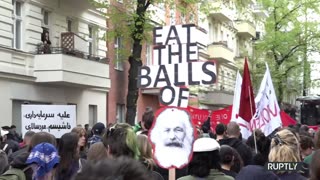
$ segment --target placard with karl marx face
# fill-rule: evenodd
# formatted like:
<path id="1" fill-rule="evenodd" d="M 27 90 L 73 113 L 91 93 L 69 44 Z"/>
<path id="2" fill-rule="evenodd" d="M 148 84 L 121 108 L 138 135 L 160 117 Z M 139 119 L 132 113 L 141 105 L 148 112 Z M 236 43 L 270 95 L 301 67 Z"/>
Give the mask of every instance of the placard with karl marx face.
<path id="1" fill-rule="evenodd" d="M 158 165 L 163 168 L 182 168 L 188 164 L 192 157 L 192 152 L 194 137 L 194 129 L 191 121 L 191 117 L 187 111 L 178 108 L 167 107 L 157 110 L 156 117 L 149 135 L 150 140 L 153 146 L 153 152 L 154 158 Z"/>

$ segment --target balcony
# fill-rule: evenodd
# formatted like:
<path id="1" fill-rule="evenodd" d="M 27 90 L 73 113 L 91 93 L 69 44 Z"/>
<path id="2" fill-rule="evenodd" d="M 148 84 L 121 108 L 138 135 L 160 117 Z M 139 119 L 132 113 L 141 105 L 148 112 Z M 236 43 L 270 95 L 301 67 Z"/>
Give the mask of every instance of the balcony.
<path id="1" fill-rule="evenodd" d="M 230 63 L 234 62 L 234 55 L 233 50 L 229 49 L 226 42 L 225 41 L 221 41 L 219 42 L 215 42 L 209 45 L 208 48 L 208 53 L 211 59 L 217 60 L 218 61 L 222 63 Z"/>
<path id="2" fill-rule="evenodd" d="M 50 48 L 44 53 L 38 49 L 38 55 L 35 56 L 34 63 L 34 75 L 36 78 L 36 82 L 41 83 L 46 83 L 58 85 L 65 85 L 81 87 L 86 88 L 101 88 L 106 89 L 110 88 L 109 70 L 109 66 L 107 63 L 106 58 L 98 57 L 93 57 L 92 55 L 88 55 L 83 52 L 75 50 L 71 50 L 64 48 Z"/>
<path id="3" fill-rule="evenodd" d="M 267 11 L 265 10 L 264 10 L 263 6 L 259 4 L 255 4 L 254 6 L 253 4 L 253 13 L 258 16 L 263 18 L 267 18 L 269 16 Z"/>
<path id="4" fill-rule="evenodd" d="M 256 36 L 256 31 L 255 27 L 253 23 L 246 21 L 242 21 L 243 20 L 239 21 L 236 21 L 236 28 L 238 31 L 238 35 L 243 37 L 246 38 L 255 38 Z"/>
<path id="5" fill-rule="evenodd" d="M 233 19 L 233 10 L 222 2 L 223 1 L 220 1 L 212 3 L 212 7 L 213 7 L 209 14 L 213 18 L 223 22 L 232 21 Z"/>
<path id="6" fill-rule="evenodd" d="M 221 83 L 218 82 L 218 83 L 214 85 L 213 89 L 211 89 L 203 91 L 203 90 L 198 93 L 198 99 L 201 104 L 211 105 L 221 107 L 225 107 L 233 104 L 233 94 L 234 94 L 232 85 L 230 86 L 223 82 Z"/>

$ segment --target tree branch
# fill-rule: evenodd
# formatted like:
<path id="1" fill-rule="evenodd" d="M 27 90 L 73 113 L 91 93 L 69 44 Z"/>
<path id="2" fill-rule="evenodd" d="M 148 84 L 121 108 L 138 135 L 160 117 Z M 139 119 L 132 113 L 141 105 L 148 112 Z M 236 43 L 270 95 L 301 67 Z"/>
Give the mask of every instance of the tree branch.
<path id="1" fill-rule="evenodd" d="M 297 49 L 301 46 L 306 45 L 304 42 L 303 44 L 299 44 L 290 49 L 290 51 L 279 60 L 278 63 L 281 64 L 287 59 L 295 52 L 296 52 Z"/>
<path id="2" fill-rule="evenodd" d="M 278 31 L 281 27 L 281 25 L 278 29 L 278 27 L 282 21 L 295 11 L 299 9 L 302 5 L 303 4 L 299 4 L 299 5 L 292 9 L 278 20 L 277 22 L 275 18 L 275 20 L 276 24 L 275 22 L 275 28 L 276 26 Z"/>
<path id="3" fill-rule="evenodd" d="M 286 77 L 287 77 L 288 73 L 294 68 L 302 64 L 301 63 L 301 62 L 298 63 L 293 65 L 286 69 L 283 75 Z"/>

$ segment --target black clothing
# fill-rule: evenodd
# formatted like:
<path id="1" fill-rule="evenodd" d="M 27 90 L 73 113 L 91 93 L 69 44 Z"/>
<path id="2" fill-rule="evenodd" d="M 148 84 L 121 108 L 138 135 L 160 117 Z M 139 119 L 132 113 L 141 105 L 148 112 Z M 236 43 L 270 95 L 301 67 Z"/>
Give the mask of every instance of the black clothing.
<path id="1" fill-rule="evenodd" d="M 221 169 L 220 171 L 226 175 L 230 176 L 234 178 L 236 178 L 237 174 L 236 172 L 229 170 Z"/>
<path id="2" fill-rule="evenodd" d="M 252 164 L 253 156 L 250 147 L 249 147 L 240 140 L 236 138 L 225 138 L 227 139 L 223 139 L 219 140 L 219 144 L 222 145 L 228 145 L 232 147 L 237 150 L 237 151 L 241 157 L 243 161 L 244 165 L 244 166 Z"/>

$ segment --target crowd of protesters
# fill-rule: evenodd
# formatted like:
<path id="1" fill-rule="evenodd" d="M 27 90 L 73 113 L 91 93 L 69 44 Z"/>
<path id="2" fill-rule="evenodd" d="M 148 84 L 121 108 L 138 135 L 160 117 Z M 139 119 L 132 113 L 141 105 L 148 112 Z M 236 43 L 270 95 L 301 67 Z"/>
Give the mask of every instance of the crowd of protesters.
<path id="1" fill-rule="evenodd" d="M 152 146 L 148 138 L 149 131 L 154 121 L 154 113 L 151 108 L 147 108 L 140 122 L 133 127 L 125 123 L 110 124 L 107 129 L 103 123 L 97 123 L 90 129 L 88 125 L 75 127 L 71 132 L 64 134 L 61 138 L 57 139 L 51 134 L 44 132 L 35 133 L 31 131 L 25 133 L 23 138 L 17 133 L 15 126 L 3 126 L 0 133 L 0 179 L 33 180 L 97 180 L 101 179 L 144 180 L 167 180 L 169 176 L 169 171 L 158 166 L 154 160 Z M 267 137 L 259 130 L 255 130 L 255 134 L 246 139 L 242 138 L 239 125 L 233 121 L 226 125 L 222 124 L 216 125 L 214 133 L 210 129 L 210 119 L 200 127 L 196 127 L 198 136 L 193 145 L 193 156 L 189 164 L 181 169 L 176 169 L 176 179 L 183 180 L 203 179 L 228 180 L 262 180 L 266 179 L 297 180 L 311 179 L 312 180 L 320 180 L 320 131 L 315 131 L 304 125 L 298 125 L 280 128 Z M 268 171 L 265 167 L 266 162 L 304 162 L 300 172 L 278 171 L 280 172 Z"/>

